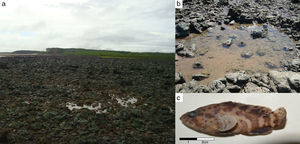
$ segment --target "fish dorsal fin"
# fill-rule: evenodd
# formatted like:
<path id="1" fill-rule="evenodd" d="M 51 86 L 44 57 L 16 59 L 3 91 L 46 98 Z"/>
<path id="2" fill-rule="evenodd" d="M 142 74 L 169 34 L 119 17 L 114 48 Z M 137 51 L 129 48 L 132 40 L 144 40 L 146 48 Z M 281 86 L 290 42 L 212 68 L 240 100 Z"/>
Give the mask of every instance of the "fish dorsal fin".
<path id="1" fill-rule="evenodd" d="M 237 123 L 237 119 L 233 116 L 227 115 L 221 115 L 223 116 L 218 115 L 217 118 L 218 123 L 219 125 L 218 130 L 222 132 L 228 131 L 235 127 Z"/>

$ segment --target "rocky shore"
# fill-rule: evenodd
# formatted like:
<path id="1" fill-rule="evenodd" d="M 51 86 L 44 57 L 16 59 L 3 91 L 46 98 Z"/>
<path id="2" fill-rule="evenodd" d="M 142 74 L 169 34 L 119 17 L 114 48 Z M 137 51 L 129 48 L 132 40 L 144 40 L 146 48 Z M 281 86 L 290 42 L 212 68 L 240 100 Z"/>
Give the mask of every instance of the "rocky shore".
<path id="1" fill-rule="evenodd" d="M 223 0 L 202 0 L 198 1 L 194 0 L 184 0 L 184 7 L 181 9 L 176 9 L 176 39 L 183 39 L 193 33 L 198 34 L 204 33 L 217 25 L 221 25 L 221 29 L 222 30 L 226 29 L 222 25 L 247 24 L 257 23 L 264 24 L 262 30 L 253 31 L 248 35 L 251 35 L 253 39 L 260 38 L 265 38 L 267 34 L 267 25 L 272 25 L 279 30 L 283 32 L 295 42 L 295 46 L 280 48 L 286 51 L 292 51 L 291 60 L 282 61 L 280 66 L 281 70 L 278 71 L 260 72 L 255 73 L 246 71 L 237 71 L 229 73 L 218 79 L 210 82 L 208 85 L 198 85 L 196 81 L 200 79 L 199 77 L 191 81 L 186 81 L 182 73 L 178 72 L 175 75 L 176 92 L 188 93 L 217 92 L 232 92 L 249 93 L 272 92 L 300 92 L 300 39 L 300 3 L 296 0 Z M 195 50 L 192 46 L 186 47 L 183 41 L 178 41 L 176 44 L 176 55 L 185 58 L 191 58 L 196 56 Z M 250 58 L 254 53 L 246 51 L 240 54 L 242 58 Z M 223 42 L 223 47 L 229 47 L 232 43 L 232 39 Z M 270 62 L 266 62 L 265 65 L 271 69 L 277 67 Z M 257 55 L 261 56 L 265 55 L 265 52 L 257 50 Z M 244 41 L 238 45 L 245 46 Z M 199 65 L 202 65 L 200 60 Z"/>
<path id="2" fill-rule="evenodd" d="M 174 90 L 174 66 L 172 61 L 164 60 L 120 59 L 103 59 L 96 57 L 74 56 L 20 56 L 16 57 L 0 57 L 0 143 L 110 143 L 138 143 L 174 143 L 174 103 L 169 103 L 173 100 Z"/>

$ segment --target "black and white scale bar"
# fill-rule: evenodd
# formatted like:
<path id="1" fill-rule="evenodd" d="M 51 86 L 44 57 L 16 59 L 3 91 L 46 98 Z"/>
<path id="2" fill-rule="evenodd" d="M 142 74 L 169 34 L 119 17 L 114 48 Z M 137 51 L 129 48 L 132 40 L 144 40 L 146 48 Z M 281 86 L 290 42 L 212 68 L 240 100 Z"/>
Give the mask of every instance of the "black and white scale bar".
<path id="1" fill-rule="evenodd" d="M 213 137 L 182 137 L 178 139 L 181 141 L 213 141 L 216 139 Z"/>

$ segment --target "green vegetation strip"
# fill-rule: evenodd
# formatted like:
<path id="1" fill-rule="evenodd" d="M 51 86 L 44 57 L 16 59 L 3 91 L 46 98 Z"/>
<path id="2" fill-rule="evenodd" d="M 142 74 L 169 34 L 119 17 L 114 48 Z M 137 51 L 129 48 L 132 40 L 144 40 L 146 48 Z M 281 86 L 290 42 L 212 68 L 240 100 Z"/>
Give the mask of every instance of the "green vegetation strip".
<path id="1" fill-rule="evenodd" d="M 58 54 L 66 55 L 70 55 L 85 56 L 98 56 L 102 58 L 109 58 L 128 59 L 157 59 L 170 60 L 174 60 L 175 58 L 174 54 L 172 53 L 157 53 L 143 52 L 145 53 L 131 52 L 114 51 L 96 50 L 68 50 L 66 49 L 61 53 Z"/>

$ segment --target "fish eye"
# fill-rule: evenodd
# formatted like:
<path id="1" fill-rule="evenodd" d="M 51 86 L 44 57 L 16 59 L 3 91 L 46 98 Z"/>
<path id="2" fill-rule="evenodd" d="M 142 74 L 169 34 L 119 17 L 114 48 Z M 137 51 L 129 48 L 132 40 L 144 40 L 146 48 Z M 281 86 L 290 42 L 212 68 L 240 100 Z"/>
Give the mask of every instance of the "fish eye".
<path id="1" fill-rule="evenodd" d="M 188 115 L 190 118 L 194 118 L 197 114 L 197 112 L 195 111 L 191 111 L 193 112 L 189 112 Z"/>

